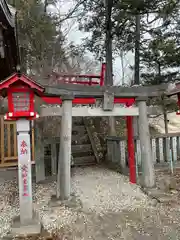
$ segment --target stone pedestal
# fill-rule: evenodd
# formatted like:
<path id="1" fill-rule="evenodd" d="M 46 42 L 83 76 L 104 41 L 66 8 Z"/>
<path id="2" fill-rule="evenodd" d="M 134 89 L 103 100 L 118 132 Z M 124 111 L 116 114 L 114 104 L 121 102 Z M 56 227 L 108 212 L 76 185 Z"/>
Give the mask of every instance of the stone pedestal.
<path id="1" fill-rule="evenodd" d="M 22 224 L 20 220 L 20 217 L 18 217 L 14 219 L 12 227 L 11 234 L 9 234 L 13 237 L 18 236 L 18 237 L 29 236 L 37 235 L 41 233 L 41 224 L 37 221 L 36 217 L 33 217 L 31 221 L 27 222 L 25 223 L 27 224 Z"/>

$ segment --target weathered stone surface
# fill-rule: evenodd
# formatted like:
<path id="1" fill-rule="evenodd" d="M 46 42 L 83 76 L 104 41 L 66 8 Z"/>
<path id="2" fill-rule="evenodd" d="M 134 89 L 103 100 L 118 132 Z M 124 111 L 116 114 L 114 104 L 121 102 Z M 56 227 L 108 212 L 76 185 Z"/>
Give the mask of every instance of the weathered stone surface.
<path id="1" fill-rule="evenodd" d="M 170 203 L 175 202 L 175 201 L 172 196 L 168 195 L 163 195 L 165 196 L 162 196 L 158 198 L 160 203 Z"/>
<path id="2" fill-rule="evenodd" d="M 163 196 L 164 196 L 165 193 L 164 192 L 159 190 L 160 189 L 143 189 L 143 190 L 150 198 L 155 199 L 159 202 L 159 198 Z"/>
<path id="3" fill-rule="evenodd" d="M 172 176 L 165 176 L 167 177 L 163 177 L 159 180 L 158 184 L 158 188 L 162 190 L 162 191 L 169 192 L 172 190 L 177 190 L 177 184 L 176 179 Z"/>
<path id="4" fill-rule="evenodd" d="M 62 201 L 58 199 L 57 199 L 55 195 L 52 196 L 50 201 L 49 204 L 50 207 L 56 207 L 63 206 L 77 210 L 83 209 L 82 208 L 82 204 L 80 200 L 73 194 L 71 194 L 71 197 L 67 200 Z"/>
<path id="5" fill-rule="evenodd" d="M 155 206 L 157 205 L 156 202 L 156 201 L 160 203 L 177 203 L 176 196 L 175 198 L 174 194 L 165 192 L 163 190 L 156 188 L 152 188 L 154 189 L 143 189 L 143 190 L 148 196 L 152 198 L 153 201 L 154 199 L 154 204 L 153 202 L 149 203 Z"/>
<path id="6" fill-rule="evenodd" d="M 20 223 L 20 218 L 18 217 L 14 219 L 13 224 L 12 226 L 10 235 L 12 235 L 14 237 L 20 236 L 18 237 L 27 236 L 25 237 L 36 235 L 41 233 L 41 225 L 39 221 L 34 217 L 32 221 L 28 223 L 23 225 L 23 224 Z"/>

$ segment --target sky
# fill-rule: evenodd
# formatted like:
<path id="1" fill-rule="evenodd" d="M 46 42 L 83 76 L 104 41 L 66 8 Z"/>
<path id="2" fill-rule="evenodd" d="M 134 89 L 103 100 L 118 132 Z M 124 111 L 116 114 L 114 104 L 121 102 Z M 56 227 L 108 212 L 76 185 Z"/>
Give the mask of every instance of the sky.
<path id="1" fill-rule="evenodd" d="M 134 78 L 134 74 L 132 70 L 130 70 L 130 66 L 134 66 L 134 56 L 135 55 L 130 52 L 124 56 L 124 71 L 122 71 L 122 62 L 120 57 L 116 57 L 113 63 L 113 65 L 114 85 L 121 85 L 123 81 L 122 80 L 123 73 L 121 72 L 124 72 L 124 83 L 126 84 L 130 83 L 133 78 Z M 79 31 L 78 26 L 76 19 L 72 20 L 72 19 L 64 22 L 62 26 L 63 32 L 65 35 L 68 42 L 74 42 L 75 46 L 76 44 L 78 45 L 82 43 L 82 39 L 88 36 L 88 33 L 86 33 Z M 75 1 L 77 0 L 58 0 L 58 4 L 57 8 L 63 18 L 63 16 L 65 17 L 70 10 L 74 8 L 72 7 L 75 6 Z M 149 24 L 150 29 L 152 27 L 158 27 L 162 24 L 161 20 L 160 20 L 153 22 L 154 23 L 150 26 Z M 153 20 L 156 16 L 153 14 L 148 15 L 149 21 Z M 144 39 L 150 39 L 150 34 L 146 33 L 143 35 Z M 93 60 L 93 55 L 92 53 L 88 53 L 88 57 L 91 57 Z M 175 69 L 168 69 L 170 71 Z M 54 8 L 50 10 L 54 11 Z M 100 73 L 100 68 L 99 71 Z"/>
<path id="2" fill-rule="evenodd" d="M 74 44 L 81 44 L 83 38 L 88 36 L 88 33 L 86 33 L 79 31 L 78 27 L 78 23 L 74 20 L 68 20 L 63 23 L 62 27 L 63 31 L 67 38 L 68 42 L 74 42 Z M 134 57 L 132 53 L 128 53 L 124 58 L 124 77 L 125 83 L 128 83 L 133 77 L 133 73 L 129 68 L 129 66 L 134 64 Z M 114 84 L 117 85 L 122 84 L 122 68 L 121 59 L 122 58 L 118 57 L 114 60 L 113 64 Z M 61 15 L 65 15 L 73 8 L 74 4 L 75 4 L 73 0 L 59 0 L 58 9 L 59 12 L 60 10 Z M 90 53 L 87 55 L 93 59 L 93 55 Z M 51 8 L 50 11 L 52 10 Z"/>

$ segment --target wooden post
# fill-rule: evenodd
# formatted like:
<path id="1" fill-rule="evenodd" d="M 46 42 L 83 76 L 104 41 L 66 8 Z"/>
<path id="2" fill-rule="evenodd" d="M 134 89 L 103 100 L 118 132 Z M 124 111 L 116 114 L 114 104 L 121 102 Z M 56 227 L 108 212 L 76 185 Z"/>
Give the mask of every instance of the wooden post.
<path id="1" fill-rule="evenodd" d="M 131 116 L 127 116 L 127 120 L 126 118 L 127 124 L 127 134 L 128 150 L 128 161 L 130 174 L 129 179 L 130 177 L 130 182 L 134 184 L 135 182 L 136 184 L 136 173 L 135 156 L 134 146 L 133 131 L 133 117 Z"/>
<path id="2" fill-rule="evenodd" d="M 57 153 L 56 142 L 52 142 L 54 143 L 51 143 L 51 171 L 52 175 L 56 175 L 57 173 Z"/>
<path id="3" fill-rule="evenodd" d="M 11 154 L 11 122 L 8 122 L 7 125 L 7 157 L 11 158 L 9 157 L 13 156 Z"/>
<path id="4" fill-rule="evenodd" d="M 32 147 L 31 145 L 32 150 L 32 154 L 31 161 L 35 161 L 35 143 L 34 128 L 34 121 L 35 120 L 31 121 L 31 139 Z"/>
<path id="5" fill-rule="evenodd" d="M 37 183 L 45 180 L 45 171 L 44 154 L 44 149 L 43 132 L 43 124 L 41 119 L 37 119 L 35 122 L 35 153 L 35 159 L 36 177 L 36 181 Z"/>
<path id="6" fill-rule="evenodd" d="M 155 180 L 154 165 L 152 157 L 152 153 L 150 139 L 149 126 L 147 114 L 147 110 L 146 99 L 140 98 L 142 99 L 138 99 L 139 113 L 139 133 L 141 149 L 142 159 L 142 167 L 143 181 L 143 185 L 146 187 L 153 187 L 155 184 Z"/>
<path id="7" fill-rule="evenodd" d="M 4 131 L 5 131 L 4 126 L 4 120 L 2 116 L 0 120 L 1 124 L 1 140 L 0 138 L 1 142 L 1 148 L 0 146 L 1 152 L 0 150 L 1 154 L 0 152 L 1 156 L 1 164 L 4 164 L 5 151 L 3 150 L 5 149 L 4 142 L 5 139 L 3 138 L 5 137 L 4 134 L 5 136 Z"/>
<path id="8" fill-rule="evenodd" d="M 137 132 L 139 132 L 138 128 L 139 128 L 138 120 L 138 116 L 134 116 L 136 117 L 133 117 L 133 127 L 134 137 L 138 137 L 139 133 Z"/>
<path id="9" fill-rule="evenodd" d="M 60 198 L 61 200 L 65 200 L 69 199 L 71 190 L 70 184 L 71 186 L 71 148 L 72 128 L 72 103 L 73 97 L 68 95 L 62 97 L 62 115 L 61 124 L 60 143 L 60 147 L 58 163 L 57 187 L 57 198 Z"/>

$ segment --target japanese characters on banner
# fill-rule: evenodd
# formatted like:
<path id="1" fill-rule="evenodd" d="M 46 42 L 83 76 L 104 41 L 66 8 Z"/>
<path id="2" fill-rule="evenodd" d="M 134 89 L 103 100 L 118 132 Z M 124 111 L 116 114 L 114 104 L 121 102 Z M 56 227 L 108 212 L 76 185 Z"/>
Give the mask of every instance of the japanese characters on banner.
<path id="1" fill-rule="evenodd" d="M 20 187 L 21 197 L 31 197 L 30 187 L 31 183 L 30 184 L 31 178 L 31 162 L 30 143 L 30 135 L 27 133 L 20 133 L 18 136 L 18 155 L 19 173 L 19 179 Z"/>

